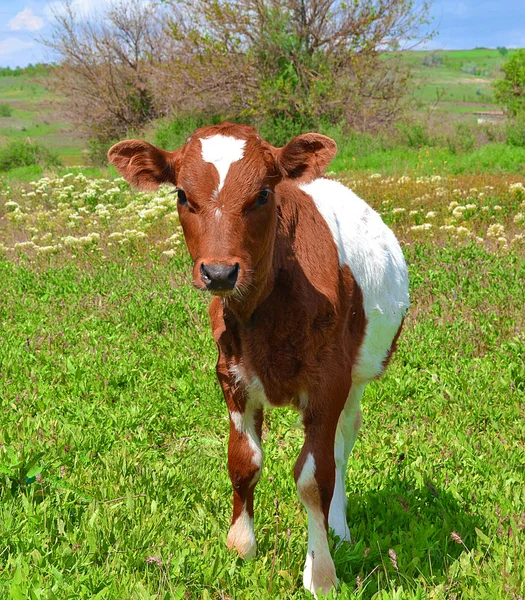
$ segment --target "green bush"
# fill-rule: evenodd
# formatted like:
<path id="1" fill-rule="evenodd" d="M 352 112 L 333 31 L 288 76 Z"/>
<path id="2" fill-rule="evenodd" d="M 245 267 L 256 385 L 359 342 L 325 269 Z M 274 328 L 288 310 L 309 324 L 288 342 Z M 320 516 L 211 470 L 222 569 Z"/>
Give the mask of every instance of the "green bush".
<path id="1" fill-rule="evenodd" d="M 446 141 L 447 147 L 451 154 L 459 154 L 471 151 L 474 147 L 476 142 L 476 137 L 472 129 L 468 124 L 462 123 L 458 123 L 455 127 L 453 133 L 446 136 Z"/>
<path id="2" fill-rule="evenodd" d="M 322 128 L 321 124 L 316 125 L 307 119 L 296 119 L 294 120 L 281 116 L 270 117 L 259 123 L 255 123 L 257 128 L 262 137 L 274 146 L 279 147 L 283 146 L 296 136 L 310 131 L 321 130 Z"/>
<path id="3" fill-rule="evenodd" d="M 505 130 L 506 140 L 507 144 L 514 146 L 521 147 L 525 147 L 525 114 L 521 114 L 509 119 L 505 125 Z"/>
<path id="4" fill-rule="evenodd" d="M 107 153 L 110 147 L 115 143 L 122 140 L 110 140 L 95 138 L 91 138 L 88 142 L 88 148 L 87 152 L 90 163 L 95 166 L 107 166 L 108 162 Z"/>
<path id="5" fill-rule="evenodd" d="M 4 147 L 0 149 L 0 172 L 5 172 L 15 168 L 27 166 L 36 165 L 43 167 L 60 166 L 61 162 L 56 152 L 45 146 L 35 143 L 29 140 L 19 140 L 11 142 Z"/>
<path id="6" fill-rule="evenodd" d="M 479 75 L 479 71 L 478 66 L 474 63 L 464 63 L 461 68 L 461 71 L 467 74 L 475 75 Z"/>
<path id="7" fill-rule="evenodd" d="M 496 100 L 506 108 L 511 115 L 517 115 L 521 113 L 525 113 L 525 49 L 520 49 L 513 53 L 509 60 L 500 67 L 505 76 L 493 84 Z"/>
<path id="8" fill-rule="evenodd" d="M 173 120 L 167 121 L 161 121 L 157 126 L 154 137 L 154 144 L 166 150 L 173 150 L 183 145 L 188 137 L 195 129 L 208 125 L 216 125 L 224 120 L 220 115 L 208 116 L 203 114 L 194 116 L 182 116 Z"/>
<path id="9" fill-rule="evenodd" d="M 8 117 L 12 116 L 12 106 L 7 103 L 0 103 L 0 117 Z"/>
<path id="10" fill-rule="evenodd" d="M 166 150 L 172 150 L 183 145 L 190 134 L 197 128 L 208 125 L 220 124 L 225 119 L 220 115 L 209 116 L 202 114 L 200 115 L 177 118 L 173 120 L 161 122 L 157 125 L 154 136 L 154 144 Z M 305 132 L 324 129 L 321 124 L 314 124 L 299 120 L 295 121 L 287 118 L 275 117 L 262 120 L 241 119 L 241 122 L 255 126 L 262 137 L 272 144 L 279 147 L 284 145 L 294 137 Z M 228 119 L 235 122 L 237 119 Z"/>
<path id="11" fill-rule="evenodd" d="M 410 148 L 418 149 L 424 147 L 431 147 L 436 145 L 436 139 L 431 134 L 427 126 L 420 123 L 399 123 L 397 126 L 399 140 L 401 144 Z"/>

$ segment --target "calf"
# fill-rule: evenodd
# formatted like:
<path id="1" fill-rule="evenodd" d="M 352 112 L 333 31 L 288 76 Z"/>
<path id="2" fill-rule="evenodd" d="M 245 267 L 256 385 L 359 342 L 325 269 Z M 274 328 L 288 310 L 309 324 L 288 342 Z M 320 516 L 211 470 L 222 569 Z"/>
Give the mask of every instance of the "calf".
<path id="1" fill-rule="evenodd" d="M 193 285 L 214 295 L 210 305 L 211 326 L 218 349 L 217 374 L 230 415 L 228 466 L 233 489 L 233 514 L 226 544 L 247 559 L 256 554 L 253 514 L 254 489 L 261 474 L 263 455 L 261 444 L 263 409 L 291 405 L 301 412 L 306 440 L 293 470 L 298 493 L 308 515 L 308 549 L 303 578 L 305 587 L 313 593 L 327 591 L 338 584 L 327 535 L 330 527 L 341 540 L 351 539 L 346 519 L 345 478 L 348 458 L 361 424 L 360 402 L 366 383 L 382 374 L 394 350 L 409 303 L 407 269 L 399 244 L 379 215 L 351 191 L 336 181 L 320 178 L 335 155 L 337 146 L 331 138 L 312 133 L 298 136 L 281 149 L 270 146 L 251 127 L 226 123 L 196 130 L 181 148 L 170 153 L 138 140 L 123 141 L 110 148 L 109 159 L 129 182 L 142 189 L 156 189 L 160 183 L 174 184 L 178 191 L 178 213 L 193 264 Z"/>

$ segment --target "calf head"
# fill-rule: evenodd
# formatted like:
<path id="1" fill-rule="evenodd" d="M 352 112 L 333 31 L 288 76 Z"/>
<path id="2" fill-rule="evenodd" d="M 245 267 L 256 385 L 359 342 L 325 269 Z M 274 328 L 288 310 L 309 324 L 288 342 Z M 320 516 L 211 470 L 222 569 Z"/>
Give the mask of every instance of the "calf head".
<path id="1" fill-rule="evenodd" d="M 193 282 L 196 287 L 223 296 L 243 292 L 258 286 L 264 279 L 271 265 L 277 220 L 276 185 L 285 178 L 292 179 L 300 183 L 311 181 L 322 174 L 336 153 L 336 143 L 328 137 L 313 133 L 298 136 L 282 148 L 275 148 L 261 138 L 252 127 L 225 123 L 217 126 L 204 127 L 195 131 L 181 148 L 171 152 L 160 149 L 144 141 L 128 140 L 116 144 L 109 150 L 108 157 L 125 179 L 140 189 L 153 190 L 163 183 L 176 185 L 178 192 L 178 213 L 190 254 L 194 262 Z"/>

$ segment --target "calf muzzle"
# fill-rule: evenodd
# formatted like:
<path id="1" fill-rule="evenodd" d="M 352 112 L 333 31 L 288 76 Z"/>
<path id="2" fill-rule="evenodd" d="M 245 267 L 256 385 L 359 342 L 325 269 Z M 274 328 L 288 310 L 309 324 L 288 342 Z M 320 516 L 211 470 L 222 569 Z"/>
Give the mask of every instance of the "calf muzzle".
<path id="1" fill-rule="evenodd" d="M 206 264 L 202 263 L 200 267 L 201 278 L 206 287 L 207 290 L 223 292 L 233 290 L 237 281 L 239 270 L 239 263 L 235 263 L 234 265 L 212 264 Z"/>

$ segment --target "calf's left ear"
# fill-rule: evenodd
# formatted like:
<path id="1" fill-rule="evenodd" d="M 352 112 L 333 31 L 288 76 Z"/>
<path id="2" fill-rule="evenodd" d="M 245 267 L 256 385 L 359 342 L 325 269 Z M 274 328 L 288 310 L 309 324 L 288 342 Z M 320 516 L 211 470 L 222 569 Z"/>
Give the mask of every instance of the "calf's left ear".
<path id="1" fill-rule="evenodd" d="M 287 145 L 277 150 L 277 154 L 276 158 L 278 166 L 283 176 L 303 182 L 307 182 L 317 178 L 323 175 L 326 169 L 335 156 L 337 151 L 337 146 L 335 141 L 328 137 L 317 133 L 307 133 L 296 137 L 290 141 Z"/>
<path id="2" fill-rule="evenodd" d="M 109 160 L 129 183 L 142 190 L 156 190 L 163 183 L 170 183 L 176 186 L 176 172 L 180 151 L 169 152 L 156 147 L 144 141 L 132 139 L 120 142 L 111 147 L 107 154 Z"/>

